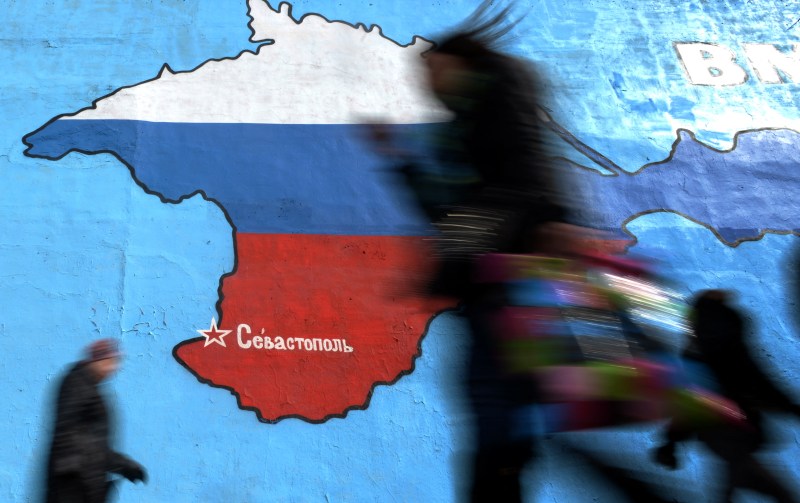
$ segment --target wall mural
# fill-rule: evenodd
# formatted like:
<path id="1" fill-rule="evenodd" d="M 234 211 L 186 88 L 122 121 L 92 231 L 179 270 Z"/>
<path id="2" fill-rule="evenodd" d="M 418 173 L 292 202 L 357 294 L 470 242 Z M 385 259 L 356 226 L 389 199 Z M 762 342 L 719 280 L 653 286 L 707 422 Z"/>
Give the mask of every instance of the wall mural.
<path id="1" fill-rule="evenodd" d="M 294 416 L 314 422 L 344 415 L 351 407 L 364 407 L 375 384 L 389 384 L 411 370 L 429 320 L 441 307 L 390 290 L 424 262 L 415 245 L 426 231 L 424 221 L 403 208 L 363 135 L 358 121 L 385 109 L 391 123 L 426 123 L 445 116 L 422 91 L 421 55 L 432 43 L 418 39 L 404 47 L 384 37 L 378 29 L 333 22 L 313 13 L 294 21 L 289 4 L 281 4 L 278 11 L 258 0 L 249 3 L 251 41 L 263 43 L 256 51 L 205 63 L 193 70 L 174 73 L 166 64 L 155 79 L 115 91 L 95 101 L 92 107 L 57 117 L 25 139 L 26 155 L 56 160 L 70 152 L 111 153 L 127 166 L 139 186 L 170 204 L 198 195 L 219 205 L 233 229 L 234 269 L 220 279 L 218 317 L 174 349 L 174 358 L 203 382 L 231 390 L 240 405 L 268 423 Z M 347 70 L 356 62 L 374 71 Z"/>
<path id="2" fill-rule="evenodd" d="M 11 188 L 1 206 L 7 231 L 0 240 L 8 317 L 0 326 L 7 345 L 3 389 L 10 421 L 0 453 L 0 500 L 34 500 L 54 378 L 88 340 L 119 336 L 127 359 L 113 386 L 123 421 L 119 442 L 149 469 L 150 484 L 123 488 L 121 501 L 460 501 L 462 451 L 470 430 L 458 387 L 466 330 L 453 302 L 422 300 L 401 290 L 404 278 L 427 263 L 418 246 L 428 233 L 426 222 L 397 188 L 385 162 L 364 141 L 363 121 L 381 121 L 412 137 L 446 119 L 447 113 L 422 90 L 424 53 L 446 29 L 470 14 L 478 0 L 414 1 L 390 6 L 353 2 L 233 0 L 210 4 L 162 1 L 143 8 L 103 1 L 57 12 L 14 5 L 2 7 L 17 23 L 4 38 L 7 126 L 0 165 Z M 744 11 L 729 2 L 571 2 L 527 1 L 510 50 L 536 61 L 549 87 L 541 113 L 560 155 L 553 161 L 583 203 L 581 216 L 589 226 L 619 234 L 630 253 L 656 257 L 684 295 L 703 288 L 733 288 L 753 325 L 758 352 L 773 377 L 800 400 L 797 307 L 790 288 L 800 227 L 800 119 L 795 95 L 800 78 L 799 13 L 783 2 L 750 1 Z M 697 451 L 680 470 L 668 473 L 646 458 L 659 430 L 655 424 L 583 433 L 572 440 L 604 451 L 617 464 L 645 470 L 663 486 L 665 496 L 681 499 L 712 486 L 713 463 Z M 530 501 L 615 501 L 615 492 L 548 448 L 528 476 Z M 769 464 L 798 482 L 796 420 L 776 417 L 782 443 Z"/>

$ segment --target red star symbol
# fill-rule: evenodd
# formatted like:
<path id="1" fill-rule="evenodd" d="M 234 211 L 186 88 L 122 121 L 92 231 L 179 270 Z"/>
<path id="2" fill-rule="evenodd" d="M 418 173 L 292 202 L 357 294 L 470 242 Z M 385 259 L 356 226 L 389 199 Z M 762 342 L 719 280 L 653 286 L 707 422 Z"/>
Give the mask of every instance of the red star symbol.
<path id="1" fill-rule="evenodd" d="M 231 330 L 222 330 L 218 329 L 216 320 L 212 316 L 211 327 L 207 330 L 198 330 L 196 331 L 206 338 L 204 345 L 205 348 L 212 343 L 217 343 L 222 346 L 227 347 L 223 339 L 223 338 L 231 332 Z"/>

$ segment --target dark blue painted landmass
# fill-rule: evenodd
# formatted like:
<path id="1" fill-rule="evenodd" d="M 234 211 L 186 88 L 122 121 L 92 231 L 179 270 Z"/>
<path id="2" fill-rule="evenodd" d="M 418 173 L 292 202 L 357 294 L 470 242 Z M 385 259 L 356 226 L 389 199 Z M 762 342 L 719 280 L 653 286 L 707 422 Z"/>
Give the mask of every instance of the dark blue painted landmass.
<path id="1" fill-rule="evenodd" d="M 680 214 L 710 228 L 727 244 L 758 238 L 765 232 L 799 232 L 800 225 L 800 132 L 784 129 L 765 129 L 738 133 L 731 151 L 715 150 L 697 141 L 691 133 L 680 129 L 671 154 L 663 161 L 646 165 L 634 173 L 628 173 L 603 159 L 593 159 L 613 173 L 604 176 L 595 171 L 584 171 L 583 176 L 573 176 L 569 180 L 588 201 L 593 201 L 587 218 L 598 228 L 618 229 L 634 217 L 657 211 L 667 211 Z M 584 152 L 589 158 L 595 158 L 596 154 Z M 564 167 L 570 163 L 562 161 Z"/>
<path id="2" fill-rule="evenodd" d="M 166 200 L 175 201 L 201 190 L 224 208 L 239 231 L 258 233 L 303 233 L 408 235 L 425 233 L 424 223 L 398 196 L 388 176 L 380 170 L 384 163 L 365 148 L 354 125 L 279 125 L 157 123 L 119 120 L 59 120 L 54 121 L 25 138 L 28 156 L 57 159 L 71 151 L 113 153 L 129 166 L 138 182 Z M 765 231 L 790 232 L 800 231 L 800 134 L 789 129 L 740 132 L 732 151 L 716 151 L 699 142 L 689 133 L 681 130 L 669 157 L 630 174 L 618 168 L 613 162 L 576 141 L 567 131 L 556 131 L 582 153 L 613 173 L 604 175 L 565 160 L 558 161 L 559 167 L 569 171 L 570 190 L 589 203 L 583 216 L 592 227 L 619 231 L 631 218 L 658 210 L 678 213 L 711 228 L 727 244 L 760 237 Z"/>

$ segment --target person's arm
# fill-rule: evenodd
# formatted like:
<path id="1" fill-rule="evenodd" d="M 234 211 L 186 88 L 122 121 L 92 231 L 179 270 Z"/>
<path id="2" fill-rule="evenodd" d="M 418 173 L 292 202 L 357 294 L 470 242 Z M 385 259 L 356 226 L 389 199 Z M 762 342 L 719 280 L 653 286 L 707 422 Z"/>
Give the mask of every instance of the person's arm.
<path id="1" fill-rule="evenodd" d="M 738 359 L 737 371 L 741 373 L 743 384 L 749 391 L 748 401 L 752 400 L 760 407 L 782 411 L 800 416 L 800 405 L 782 389 L 774 381 L 752 356 L 748 347 Z"/>
<path id="2" fill-rule="evenodd" d="M 717 373 L 721 383 L 726 392 L 742 402 L 743 406 L 781 410 L 797 414 L 800 413 L 800 409 L 794 400 L 779 387 L 752 355 L 752 345 L 748 343 L 750 327 L 743 315 L 735 308 L 728 306 L 720 311 L 721 315 L 701 317 L 697 322 L 697 330 L 717 335 L 719 341 L 717 345 L 729 341 L 729 345 L 713 357 L 712 365 Z"/>
<path id="3" fill-rule="evenodd" d="M 140 481 L 145 482 L 147 481 L 147 475 L 143 466 L 132 459 L 116 451 L 111 451 L 109 454 L 109 458 L 110 462 L 109 471 L 120 475 L 132 482 Z"/>

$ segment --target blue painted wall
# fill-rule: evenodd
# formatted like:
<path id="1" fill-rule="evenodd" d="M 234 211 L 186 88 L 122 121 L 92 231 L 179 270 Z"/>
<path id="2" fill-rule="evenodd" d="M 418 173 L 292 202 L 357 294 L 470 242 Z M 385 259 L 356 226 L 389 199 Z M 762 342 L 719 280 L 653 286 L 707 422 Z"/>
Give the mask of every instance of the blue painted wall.
<path id="1" fill-rule="evenodd" d="M 462 322 L 448 313 L 433 320 L 414 371 L 393 385 L 376 387 L 368 409 L 315 425 L 291 418 L 269 426 L 238 408 L 229 392 L 203 385 L 174 360 L 171 349 L 216 314 L 219 279 L 234 263 L 230 226 L 220 208 L 198 196 L 170 205 L 136 186 L 127 169 L 111 155 L 70 154 L 57 162 L 25 156 L 22 138 L 59 114 L 76 111 L 119 88 L 153 78 L 165 62 L 175 71 L 189 70 L 208 60 L 252 50 L 247 4 L 243 0 L 124 2 L 7 2 L 0 6 L 0 77 L 1 87 L 0 171 L 5 185 L 0 203 L 0 342 L 0 501 L 33 501 L 39 486 L 56 378 L 90 340 L 108 336 L 121 337 L 126 355 L 123 369 L 109 385 L 117 407 L 120 449 L 144 463 L 152 475 L 148 486 L 123 486 L 120 502 L 396 501 L 459 501 L 459 453 L 470 430 L 456 386 L 464 345 Z M 722 151 L 733 148 L 736 133 L 765 127 L 799 130 L 795 83 L 766 84 L 758 79 L 742 49 L 744 43 L 774 44 L 786 53 L 799 39 L 796 10 L 784 2 L 543 1 L 533 2 L 512 50 L 541 62 L 552 90 L 547 105 L 556 121 L 578 139 L 629 172 L 669 157 L 681 127 L 693 132 L 699 142 Z M 712 286 L 738 289 L 755 326 L 759 353 L 778 381 L 800 398 L 798 331 L 791 323 L 785 273 L 800 227 L 799 198 L 783 197 L 800 186 L 800 165 L 781 159 L 780 170 L 770 168 L 773 145 L 765 140 L 715 176 L 740 180 L 731 198 L 719 197 L 719 184 L 681 171 L 667 201 L 658 183 L 636 196 L 657 210 L 679 201 L 680 211 L 648 212 L 627 223 L 627 231 L 638 239 L 634 251 L 661 257 L 687 292 Z M 405 45 L 415 34 L 432 38 L 467 15 L 478 2 L 463 0 L 393 2 L 298 0 L 292 4 L 295 18 L 313 11 L 333 20 L 380 25 L 385 35 Z M 574 441 L 597 447 L 623 465 L 643 467 L 673 495 L 708 488 L 710 464 L 697 450 L 689 453 L 690 462 L 679 472 L 662 472 L 645 461 L 656 427 L 576 434 Z M 526 478 L 531 501 L 615 501 L 615 491 L 548 449 Z M 714 43 L 731 49 L 749 78 L 741 85 L 721 87 L 693 85 L 672 44 L 689 41 Z M 775 418 L 784 445 L 767 462 L 798 481 L 796 422 Z M 702 220 L 709 213 L 753 216 L 746 224 Z M 796 132 L 783 131 L 785 157 L 799 158 Z M 599 166 L 565 145 L 570 161 L 595 169 Z M 646 169 L 676 169 L 693 164 L 689 162 L 665 164 Z M 604 200 L 603 185 L 591 186 L 594 201 Z M 727 241 L 720 228 L 736 230 Z"/>

